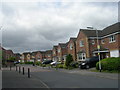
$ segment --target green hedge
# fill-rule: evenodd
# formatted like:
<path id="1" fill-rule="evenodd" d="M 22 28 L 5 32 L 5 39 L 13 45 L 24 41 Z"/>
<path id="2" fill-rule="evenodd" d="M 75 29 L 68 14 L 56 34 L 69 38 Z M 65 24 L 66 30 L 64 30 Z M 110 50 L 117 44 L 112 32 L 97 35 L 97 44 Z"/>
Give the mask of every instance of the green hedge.
<path id="1" fill-rule="evenodd" d="M 25 62 L 25 64 L 33 64 L 33 62 Z"/>
<path id="2" fill-rule="evenodd" d="M 40 61 L 37 61 L 35 64 L 39 66 L 42 64 Z"/>
<path id="3" fill-rule="evenodd" d="M 59 68 L 63 68 L 63 64 L 58 64 L 57 67 Z"/>
<path id="4" fill-rule="evenodd" d="M 116 71 L 120 70 L 120 57 L 116 58 L 114 57 L 110 58 L 107 58 L 100 61 L 101 62 L 101 66 L 102 70 L 106 70 L 110 71 L 114 70 L 113 71 L 115 70 Z M 96 65 L 96 69 L 99 70 L 99 62 L 97 62 Z"/>

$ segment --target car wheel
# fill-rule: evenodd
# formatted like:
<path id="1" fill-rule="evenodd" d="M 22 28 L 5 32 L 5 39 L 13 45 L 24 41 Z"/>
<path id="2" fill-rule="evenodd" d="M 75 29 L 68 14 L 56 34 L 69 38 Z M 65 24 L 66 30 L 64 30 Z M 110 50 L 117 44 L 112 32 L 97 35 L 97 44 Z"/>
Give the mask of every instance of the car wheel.
<path id="1" fill-rule="evenodd" d="M 86 69 L 89 69 L 90 68 L 89 65 L 86 65 Z"/>
<path id="2" fill-rule="evenodd" d="M 81 65 L 79 65 L 79 69 L 81 69 Z"/>

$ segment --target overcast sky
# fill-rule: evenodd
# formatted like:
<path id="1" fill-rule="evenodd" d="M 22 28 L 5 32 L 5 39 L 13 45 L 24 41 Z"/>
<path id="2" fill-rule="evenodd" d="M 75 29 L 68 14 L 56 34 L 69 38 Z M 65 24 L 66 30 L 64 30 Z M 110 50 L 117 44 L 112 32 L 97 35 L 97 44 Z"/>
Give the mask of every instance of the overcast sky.
<path id="1" fill-rule="evenodd" d="M 52 49 L 53 45 L 57 45 L 59 42 L 63 43 L 68 41 L 70 37 L 77 37 L 80 28 L 85 28 L 88 26 L 92 26 L 96 28 L 101 30 L 106 27 L 117 22 L 118 20 L 118 3 L 116 2 L 62 2 L 58 1 L 60 2 L 4 2 L 2 3 L 2 7 L 0 11 L 0 24 L 3 26 L 2 31 L 2 46 L 8 49 L 12 49 L 15 52 L 33 51 L 38 50 L 43 50 Z"/>

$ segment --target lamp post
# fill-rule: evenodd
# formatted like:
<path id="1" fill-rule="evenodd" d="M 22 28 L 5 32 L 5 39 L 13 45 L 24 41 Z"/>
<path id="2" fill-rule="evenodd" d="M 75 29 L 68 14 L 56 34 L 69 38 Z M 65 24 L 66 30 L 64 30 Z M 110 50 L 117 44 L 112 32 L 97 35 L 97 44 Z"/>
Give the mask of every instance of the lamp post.
<path id="1" fill-rule="evenodd" d="M 98 30 L 96 28 L 90 27 L 86 27 L 90 29 L 96 30 L 97 42 L 97 47 L 99 60 L 99 69 L 101 73 L 101 68 L 100 55 L 100 46 L 98 38 Z"/>

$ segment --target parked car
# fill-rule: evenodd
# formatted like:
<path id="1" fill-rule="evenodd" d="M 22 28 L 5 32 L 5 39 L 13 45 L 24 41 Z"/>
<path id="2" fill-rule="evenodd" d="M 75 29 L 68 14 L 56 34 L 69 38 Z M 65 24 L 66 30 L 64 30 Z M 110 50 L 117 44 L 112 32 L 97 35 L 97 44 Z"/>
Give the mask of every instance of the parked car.
<path id="1" fill-rule="evenodd" d="M 19 64 L 20 62 L 19 61 L 15 61 L 14 64 Z"/>
<path id="2" fill-rule="evenodd" d="M 46 60 L 41 63 L 43 64 L 49 64 L 54 61 L 51 60 Z"/>
<path id="3" fill-rule="evenodd" d="M 97 62 L 99 61 L 99 57 L 97 56 L 89 58 L 88 59 L 87 57 L 85 61 L 82 61 L 79 65 L 80 70 L 81 69 L 84 68 L 88 69 L 92 67 L 95 67 Z"/>
<path id="4" fill-rule="evenodd" d="M 61 62 L 54 61 L 49 64 L 53 65 L 61 64 Z"/>

